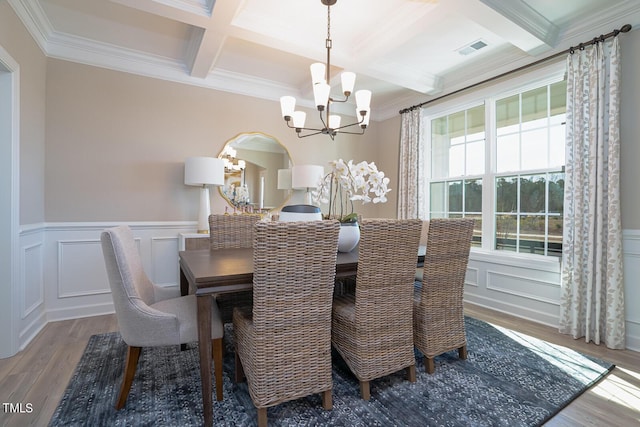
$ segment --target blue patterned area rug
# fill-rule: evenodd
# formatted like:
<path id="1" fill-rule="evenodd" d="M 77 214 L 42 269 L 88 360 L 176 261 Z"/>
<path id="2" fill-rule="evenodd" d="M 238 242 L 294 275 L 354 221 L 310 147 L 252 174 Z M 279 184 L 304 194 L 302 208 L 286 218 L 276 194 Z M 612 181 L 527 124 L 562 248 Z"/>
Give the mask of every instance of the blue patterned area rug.
<path id="1" fill-rule="evenodd" d="M 543 341 L 471 318 L 466 318 L 468 346 L 468 360 L 459 360 L 456 351 L 437 357 L 435 374 L 429 375 L 424 372 L 423 357 L 417 353 L 417 383 L 405 381 L 405 371 L 371 382 L 371 401 L 361 401 L 358 382 L 338 356 L 334 355 L 333 408 L 330 412 L 322 409 L 320 394 L 270 407 L 268 413 L 269 424 L 275 426 L 532 426 L 541 425 L 613 369 L 613 365 Z M 134 381 L 125 408 L 117 412 L 113 407 L 120 385 L 126 348 L 118 333 L 92 336 L 71 380 L 50 422 L 50 426 L 195 426 L 203 424 L 197 345 L 192 344 L 185 352 L 176 347 L 143 349 Z M 214 403 L 214 426 L 251 426 L 256 424 L 256 413 L 245 383 L 235 384 L 233 378 L 232 332 L 227 324 L 224 369 L 224 401 Z"/>

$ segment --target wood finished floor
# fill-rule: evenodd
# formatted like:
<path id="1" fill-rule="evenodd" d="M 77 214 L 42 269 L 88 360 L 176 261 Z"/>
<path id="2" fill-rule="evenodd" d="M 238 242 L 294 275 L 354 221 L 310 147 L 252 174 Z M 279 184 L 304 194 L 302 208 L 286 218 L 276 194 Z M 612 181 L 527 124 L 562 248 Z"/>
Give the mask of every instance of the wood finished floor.
<path id="1" fill-rule="evenodd" d="M 7 359 L 0 359 L 0 398 L 3 403 L 30 403 L 33 409 L 32 413 L 16 414 L 5 413 L 4 405 L 0 413 L 0 426 L 46 426 L 50 419 L 62 395 L 91 335 L 109 332 L 117 330 L 117 323 L 114 315 L 101 316 L 49 323 L 37 337 L 22 351 L 15 356 Z M 640 353 L 626 350 L 610 350 L 605 347 L 585 343 L 560 334 L 553 328 L 474 306 L 466 305 L 466 314 L 532 336 L 610 361 L 617 366 L 607 378 L 578 398 L 547 423 L 546 426 L 640 426 Z"/>

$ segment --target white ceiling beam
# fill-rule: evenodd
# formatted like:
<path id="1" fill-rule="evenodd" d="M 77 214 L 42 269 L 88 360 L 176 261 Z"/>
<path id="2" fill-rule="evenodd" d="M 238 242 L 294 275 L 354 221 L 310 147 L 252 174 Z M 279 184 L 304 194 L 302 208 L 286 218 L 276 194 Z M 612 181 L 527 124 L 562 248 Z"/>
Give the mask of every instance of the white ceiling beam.
<path id="1" fill-rule="evenodd" d="M 558 41 L 559 32 L 559 28 L 523 1 L 509 1 L 509 2 L 493 0 L 480 0 L 480 1 L 519 26 L 550 47 L 555 47 Z"/>
<path id="2" fill-rule="evenodd" d="M 244 1 L 230 0 L 216 0 L 213 8 L 211 18 L 199 39 L 199 48 L 194 51 L 194 55 L 192 59 L 191 74 L 192 77 L 205 78 L 214 67 L 216 62 L 222 51 L 233 19 L 243 6 Z"/>
<path id="3" fill-rule="evenodd" d="M 190 45 L 185 60 L 190 66 L 190 76 L 198 78 L 206 78 L 214 65 L 224 46 L 227 32 L 235 15 L 243 5 L 243 1 L 229 0 L 218 0 L 213 3 L 209 0 L 204 3 L 189 2 L 182 0 L 111 0 L 111 1 L 146 12 L 177 21 L 195 27 L 192 31 Z"/>
<path id="4" fill-rule="evenodd" d="M 152 0 L 110 0 L 113 2 L 148 13 L 163 17 L 190 25 L 205 28 L 210 21 L 211 11 L 206 9 L 206 7 L 198 8 L 194 7 L 190 8 L 186 8 L 184 2 L 172 1 L 162 0 L 164 1 Z"/>
<path id="5" fill-rule="evenodd" d="M 559 33 L 559 29 L 537 12 L 521 1 L 473 0 L 448 0 L 442 3 L 443 7 L 449 8 L 459 14 L 463 14 L 488 30 L 499 36 L 530 55 L 537 55 L 554 47 Z"/>

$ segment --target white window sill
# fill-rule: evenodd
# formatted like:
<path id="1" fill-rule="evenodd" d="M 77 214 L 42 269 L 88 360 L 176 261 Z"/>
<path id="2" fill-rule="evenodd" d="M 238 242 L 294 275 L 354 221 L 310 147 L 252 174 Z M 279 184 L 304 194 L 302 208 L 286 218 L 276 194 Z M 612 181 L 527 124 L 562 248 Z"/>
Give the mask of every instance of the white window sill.
<path id="1" fill-rule="evenodd" d="M 490 250 L 486 250 L 478 248 L 471 248 L 470 256 L 470 260 L 480 262 L 497 264 L 539 270 L 549 272 L 560 273 L 561 267 L 561 258 L 557 257 L 546 256 L 531 254 L 526 254 L 503 251 Z"/>

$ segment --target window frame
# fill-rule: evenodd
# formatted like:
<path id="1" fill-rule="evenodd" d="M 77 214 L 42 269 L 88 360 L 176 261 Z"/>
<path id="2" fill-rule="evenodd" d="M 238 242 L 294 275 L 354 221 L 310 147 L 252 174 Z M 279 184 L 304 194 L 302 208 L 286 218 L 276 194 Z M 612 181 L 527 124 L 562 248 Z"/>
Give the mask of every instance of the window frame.
<path id="1" fill-rule="evenodd" d="M 539 172 L 553 172 L 549 169 L 503 172 L 497 174 L 496 137 L 496 102 L 501 99 L 557 82 L 565 78 L 565 61 L 557 61 L 527 72 L 523 72 L 509 78 L 504 78 L 497 82 L 476 90 L 470 90 L 439 103 L 423 107 L 421 116 L 425 151 L 424 159 L 425 165 L 424 190 L 426 204 L 425 219 L 429 218 L 431 210 L 430 205 L 431 196 L 430 188 L 432 180 L 431 175 L 431 131 L 431 121 L 440 117 L 476 107 L 484 103 L 485 109 L 485 173 L 480 176 L 476 175 L 442 178 L 434 178 L 436 182 L 446 182 L 482 178 L 482 240 L 481 247 L 472 247 L 472 252 L 483 252 L 508 258 L 535 258 L 543 262 L 547 261 L 555 263 L 559 262 L 559 257 L 552 256 L 500 250 L 495 249 L 496 233 L 496 192 L 495 179 L 500 176 L 529 175 Z"/>

